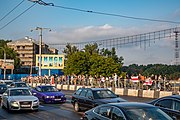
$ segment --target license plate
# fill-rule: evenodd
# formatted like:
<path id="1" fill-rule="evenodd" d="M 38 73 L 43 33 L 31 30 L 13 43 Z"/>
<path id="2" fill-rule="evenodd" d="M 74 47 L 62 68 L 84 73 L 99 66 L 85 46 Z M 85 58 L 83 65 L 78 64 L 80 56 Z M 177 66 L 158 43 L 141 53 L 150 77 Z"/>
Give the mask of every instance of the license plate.
<path id="1" fill-rule="evenodd" d="M 55 101 L 62 100 L 60 99 L 55 99 Z"/>
<path id="2" fill-rule="evenodd" d="M 30 107 L 30 105 L 21 105 L 21 107 Z"/>

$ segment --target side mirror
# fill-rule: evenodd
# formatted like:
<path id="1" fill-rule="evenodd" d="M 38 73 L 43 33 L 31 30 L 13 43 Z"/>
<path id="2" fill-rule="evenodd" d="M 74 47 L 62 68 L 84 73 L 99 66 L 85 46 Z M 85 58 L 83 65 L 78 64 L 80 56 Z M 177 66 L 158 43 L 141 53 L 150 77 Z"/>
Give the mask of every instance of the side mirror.
<path id="1" fill-rule="evenodd" d="M 58 91 L 61 91 L 61 89 L 58 89 Z"/>
<path id="2" fill-rule="evenodd" d="M 90 96 L 88 98 L 93 100 L 93 98 L 94 97 Z"/>
<path id="3" fill-rule="evenodd" d="M 120 95 L 115 95 L 118 97 L 120 97 Z"/>
<path id="4" fill-rule="evenodd" d="M 7 96 L 8 94 L 7 93 L 3 93 L 3 96 Z"/>

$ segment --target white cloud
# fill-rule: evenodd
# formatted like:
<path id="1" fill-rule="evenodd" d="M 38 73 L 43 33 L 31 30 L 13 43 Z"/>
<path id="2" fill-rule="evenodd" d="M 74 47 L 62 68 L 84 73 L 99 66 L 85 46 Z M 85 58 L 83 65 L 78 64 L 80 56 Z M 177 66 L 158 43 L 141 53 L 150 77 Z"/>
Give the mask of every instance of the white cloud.
<path id="1" fill-rule="evenodd" d="M 160 25 L 155 27 L 150 25 L 148 26 L 143 26 L 143 28 L 132 27 L 130 28 L 125 28 L 112 26 L 108 24 L 103 24 L 105 25 L 97 26 L 87 26 L 76 28 L 62 28 L 61 31 L 54 31 L 50 33 L 48 33 L 48 36 L 45 40 L 46 43 L 49 43 L 48 41 L 52 41 L 50 43 L 60 43 L 58 44 L 65 43 L 71 43 L 84 42 L 97 40 L 101 40 L 109 38 L 122 37 L 130 35 L 134 35 L 144 33 L 146 33 L 169 28 L 167 25 Z M 118 55 L 123 56 L 126 60 L 124 61 L 126 65 L 134 63 L 139 64 L 162 63 L 166 64 L 170 64 L 171 60 L 173 60 L 174 48 L 173 47 L 174 38 L 165 38 L 167 39 L 160 40 L 156 40 L 156 42 L 151 42 L 150 45 L 147 41 L 146 43 L 142 42 L 141 44 L 141 48 L 140 49 L 140 44 L 138 42 L 137 46 L 130 46 L 120 49 L 122 48 L 118 49 L 117 50 Z M 146 46 L 146 49 L 144 49 L 144 46 Z"/>

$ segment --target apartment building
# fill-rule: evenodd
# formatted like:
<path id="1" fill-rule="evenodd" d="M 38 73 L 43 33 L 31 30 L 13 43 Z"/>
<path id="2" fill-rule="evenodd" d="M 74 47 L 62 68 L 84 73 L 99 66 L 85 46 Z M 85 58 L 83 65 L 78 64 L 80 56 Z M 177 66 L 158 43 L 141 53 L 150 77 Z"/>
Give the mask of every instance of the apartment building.
<path id="1" fill-rule="evenodd" d="M 13 49 L 18 53 L 18 57 L 19 57 L 21 61 L 21 65 L 24 66 L 35 66 L 36 64 L 36 54 L 39 54 L 39 45 L 38 41 L 32 40 L 34 39 L 30 39 L 26 37 L 21 39 L 20 39 L 7 43 L 7 46 Z M 48 48 L 50 47 L 46 44 L 42 43 L 42 54 L 58 54 L 58 50 L 54 48 Z"/>

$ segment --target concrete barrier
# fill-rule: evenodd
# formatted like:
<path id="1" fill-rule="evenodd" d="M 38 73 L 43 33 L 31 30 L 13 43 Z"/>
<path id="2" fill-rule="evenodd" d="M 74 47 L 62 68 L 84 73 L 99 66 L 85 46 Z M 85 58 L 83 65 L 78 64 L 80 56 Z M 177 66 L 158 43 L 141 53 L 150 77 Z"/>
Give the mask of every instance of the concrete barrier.
<path id="1" fill-rule="evenodd" d="M 65 90 L 69 90 L 69 85 L 63 85 L 62 89 Z"/>
<path id="2" fill-rule="evenodd" d="M 169 96 L 172 95 L 172 92 L 164 91 L 160 91 L 159 96 L 160 98 L 165 96 Z"/>
<path id="3" fill-rule="evenodd" d="M 141 97 L 154 98 L 154 90 L 143 90 L 143 96 Z"/>
<path id="4" fill-rule="evenodd" d="M 122 88 L 116 88 L 115 90 L 115 94 L 120 95 L 124 95 L 124 89 Z"/>
<path id="5" fill-rule="evenodd" d="M 77 89 L 84 87 L 82 86 L 76 86 L 76 90 L 79 90 Z"/>
<path id="6" fill-rule="evenodd" d="M 138 90 L 134 89 L 128 89 L 128 96 L 138 96 Z"/>
<path id="7" fill-rule="evenodd" d="M 57 86 L 58 87 L 56 88 L 61 90 L 62 89 L 62 85 L 58 84 Z"/>
<path id="8" fill-rule="evenodd" d="M 69 90 L 75 90 L 75 85 L 69 85 Z"/>

